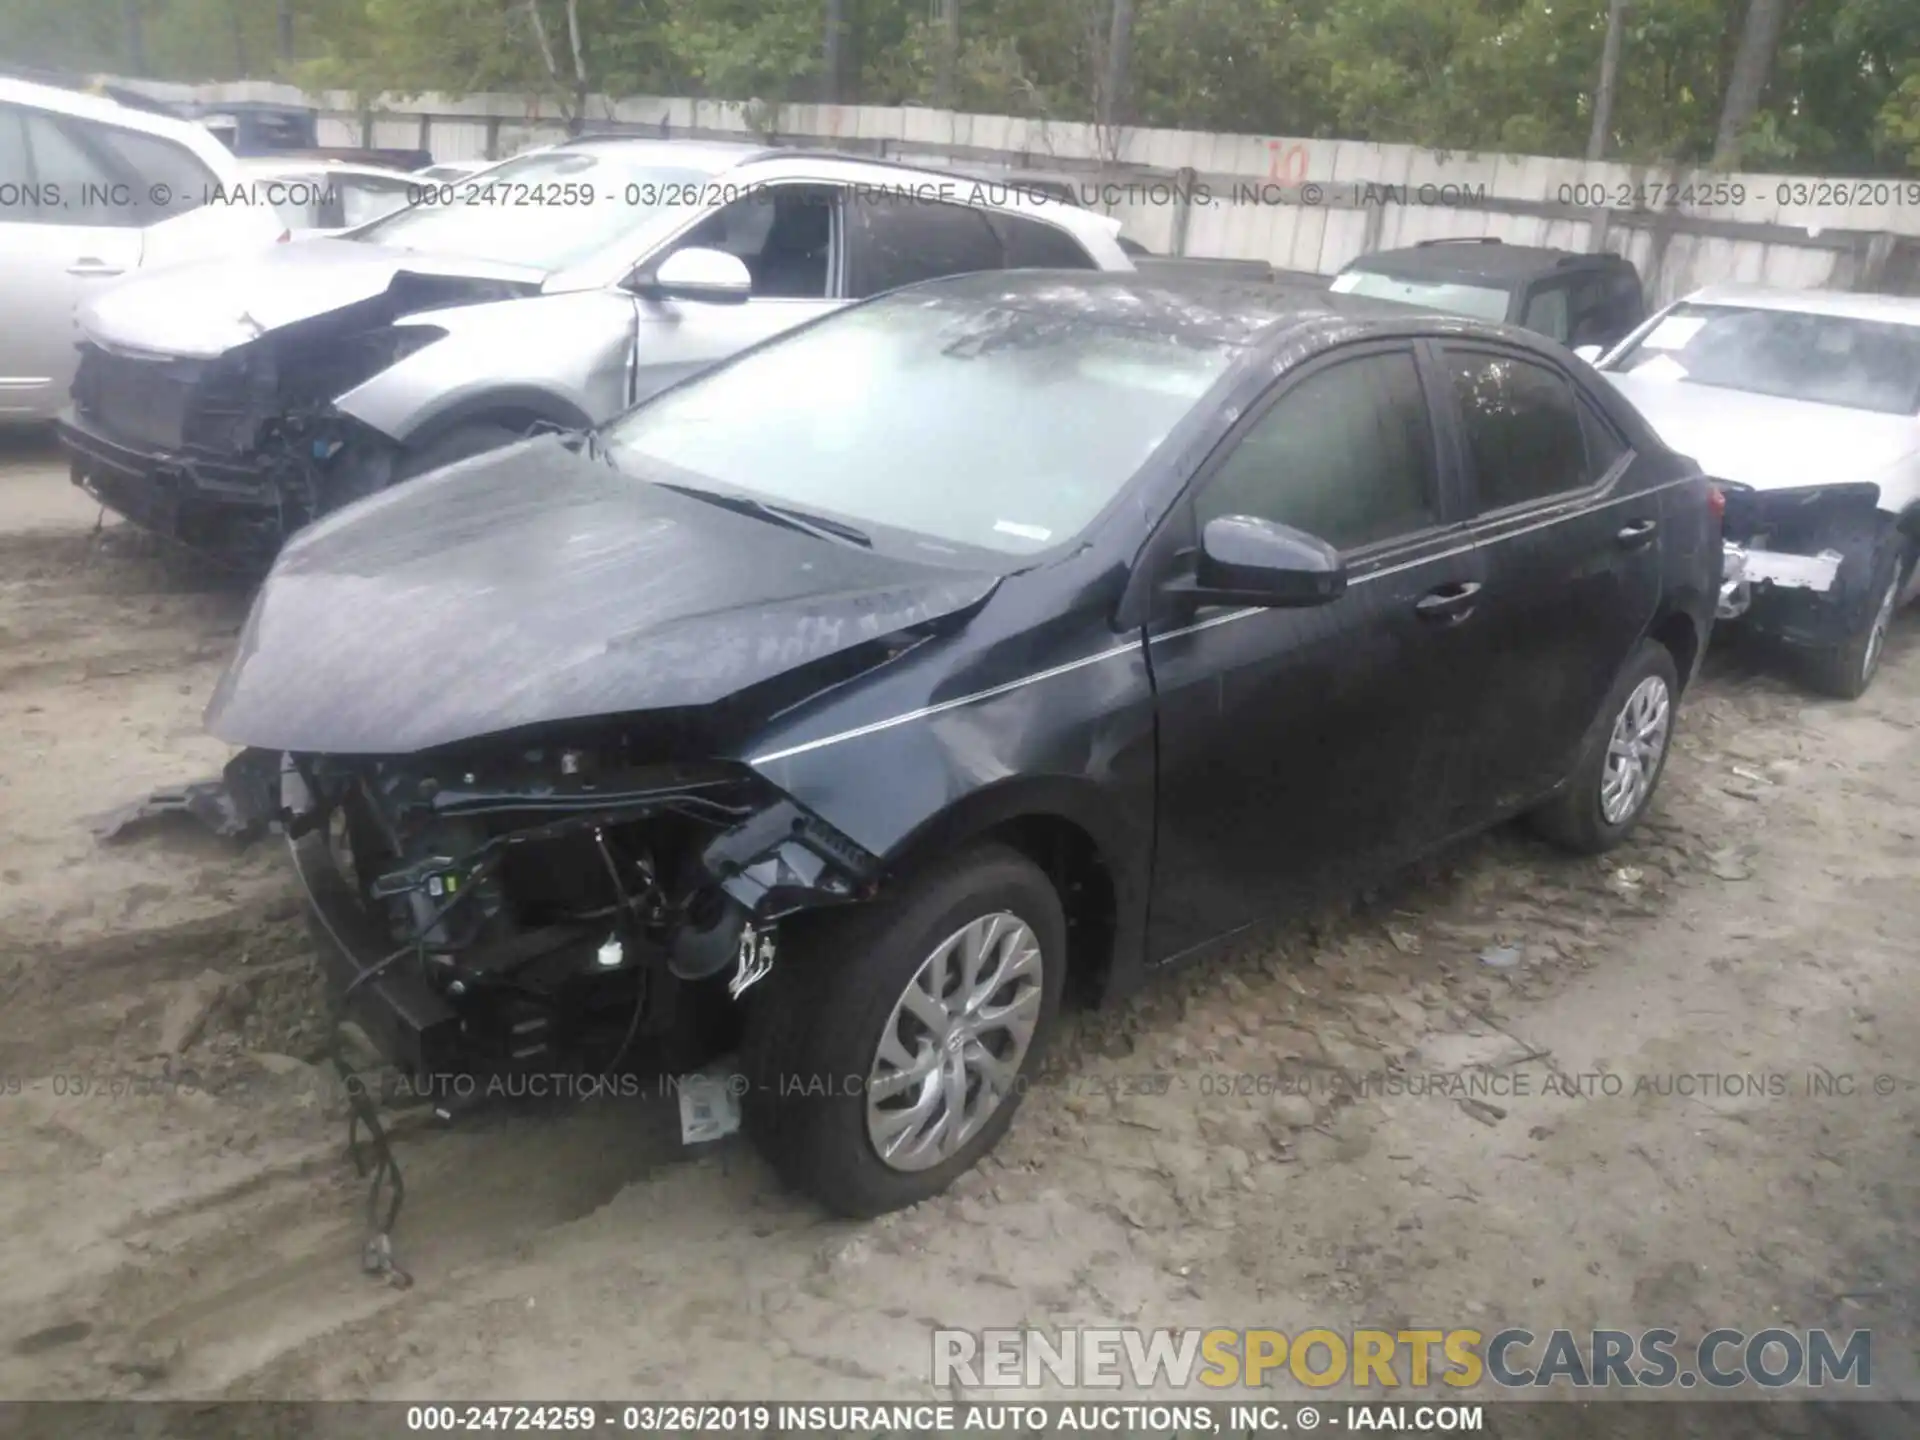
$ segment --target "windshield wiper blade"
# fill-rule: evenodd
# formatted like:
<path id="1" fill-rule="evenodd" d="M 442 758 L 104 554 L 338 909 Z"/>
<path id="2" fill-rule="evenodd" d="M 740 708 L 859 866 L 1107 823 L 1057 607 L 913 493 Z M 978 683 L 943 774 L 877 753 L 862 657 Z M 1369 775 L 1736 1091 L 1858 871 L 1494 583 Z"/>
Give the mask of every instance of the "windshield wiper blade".
<path id="1" fill-rule="evenodd" d="M 665 488 L 689 495 L 727 509 L 784 526 L 823 539 L 834 539 L 866 548 L 872 548 L 872 538 L 865 532 L 844 522 L 783 506 L 776 506 L 739 493 L 704 489 L 676 483 L 658 482 Z"/>

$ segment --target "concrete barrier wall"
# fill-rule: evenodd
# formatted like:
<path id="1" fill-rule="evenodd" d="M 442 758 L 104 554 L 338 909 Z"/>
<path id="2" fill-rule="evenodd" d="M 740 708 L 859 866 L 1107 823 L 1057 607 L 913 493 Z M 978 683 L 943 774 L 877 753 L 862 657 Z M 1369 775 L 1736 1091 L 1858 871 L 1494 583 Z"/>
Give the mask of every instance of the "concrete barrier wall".
<path id="1" fill-rule="evenodd" d="M 1283 269 L 1331 274 L 1359 254 L 1440 236 L 1495 235 L 1507 241 L 1622 252 L 1636 263 L 1658 303 L 1719 280 L 1858 289 L 1920 287 L 1920 179 L 1838 180 L 1824 177 L 1669 170 L 1544 157 L 1433 151 L 1411 146 L 1069 123 L 903 107 L 795 105 L 778 109 L 668 97 L 590 102 L 588 126 L 678 137 L 761 138 L 777 144 L 820 145 L 914 161 L 1049 174 L 1076 182 L 1143 243 L 1166 254 L 1267 261 Z M 551 105 L 507 94 L 389 100 L 368 113 L 343 91 L 304 97 L 284 86 L 250 83 L 200 87 L 205 100 L 280 99 L 319 106 L 323 144 L 427 147 L 440 160 L 498 158 L 566 136 L 566 125 Z"/>

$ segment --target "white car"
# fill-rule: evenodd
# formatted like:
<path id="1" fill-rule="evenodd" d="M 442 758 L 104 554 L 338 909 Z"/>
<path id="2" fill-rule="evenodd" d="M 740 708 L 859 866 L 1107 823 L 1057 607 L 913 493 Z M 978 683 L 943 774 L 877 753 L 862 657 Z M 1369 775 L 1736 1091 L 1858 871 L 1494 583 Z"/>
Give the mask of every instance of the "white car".
<path id="1" fill-rule="evenodd" d="M 75 313 L 79 304 L 123 275 L 176 262 L 263 251 L 288 235 L 271 208 L 232 196 L 242 177 L 239 163 L 205 127 L 74 91 L 0 77 L 0 318 L 0 423 L 48 420 L 65 407 L 78 359 Z"/>
<path id="2" fill-rule="evenodd" d="M 1864 693 L 1878 668 L 1894 615 L 1920 588 L 1920 298 L 1724 285 L 1701 290 L 1664 309 L 1596 364 L 1671 446 L 1698 462 L 1728 493 L 1721 618 L 1738 620 L 1803 650 L 1813 685 L 1843 699 Z"/>
<path id="3" fill-rule="evenodd" d="M 491 160 L 467 160 L 442 162 L 428 166 L 417 172 L 415 178 L 422 181 L 445 182 L 463 180 L 502 162 Z"/>
<path id="4" fill-rule="evenodd" d="M 337 161 L 290 158 L 242 159 L 244 184 L 253 197 L 271 205 L 294 239 L 312 238 L 354 228 L 422 198 L 435 182 L 421 175 L 388 168 Z"/>

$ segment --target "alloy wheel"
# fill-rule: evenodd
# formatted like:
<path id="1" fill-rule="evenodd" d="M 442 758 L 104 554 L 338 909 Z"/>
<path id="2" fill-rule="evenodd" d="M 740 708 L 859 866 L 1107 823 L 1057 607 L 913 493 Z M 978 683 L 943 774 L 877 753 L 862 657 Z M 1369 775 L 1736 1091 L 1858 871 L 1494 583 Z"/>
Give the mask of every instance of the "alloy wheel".
<path id="1" fill-rule="evenodd" d="M 866 1085 L 868 1138 L 880 1160 L 902 1172 L 928 1169 L 957 1155 L 1014 1093 L 1042 1008 L 1044 958 L 1031 928 L 1015 914 L 1000 911 L 974 919 L 935 948 L 909 982 L 882 1031 Z"/>
<path id="2" fill-rule="evenodd" d="M 1670 734 L 1671 705 L 1668 687 L 1661 675 L 1649 675 L 1631 692 L 1613 727 L 1602 773 L 1600 799 L 1602 816 L 1608 825 L 1621 825 L 1644 804 L 1656 778 Z"/>

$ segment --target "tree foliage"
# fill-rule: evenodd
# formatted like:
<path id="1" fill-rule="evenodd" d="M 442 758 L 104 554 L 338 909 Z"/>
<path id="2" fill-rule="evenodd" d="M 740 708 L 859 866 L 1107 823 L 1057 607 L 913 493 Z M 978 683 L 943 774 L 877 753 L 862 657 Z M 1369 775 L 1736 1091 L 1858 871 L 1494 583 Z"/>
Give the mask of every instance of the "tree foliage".
<path id="1" fill-rule="evenodd" d="M 0 53 L 13 63 L 195 80 L 271 76 L 372 94 L 501 90 L 548 95 L 569 114 L 581 93 L 683 95 L 779 103 L 828 95 L 874 105 L 929 103 L 937 91 L 939 8 L 935 0 L 841 0 L 847 35 L 837 83 L 823 73 L 825 0 L 291 0 L 293 57 L 280 58 L 276 7 L 256 0 L 0 0 Z M 1572 155 L 1587 148 L 1609 0 L 1135 0 L 1125 116 L 1132 124 Z M 1841 173 L 1920 169 L 1920 5 L 1914 0 L 1789 0 L 1756 109 L 1737 140 L 1746 167 Z M 1627 12 L 1606 153 L 1632 161 L 1704 161 L 1713 153 L 1751 0 L 1633 0 Z M 954 90 L 960 109 L 1074 120 L 1092 119 L 1099 101 L 1114 0 L 962 0 Z M 568 20 L 581 38 L 576 72 Z"/>

